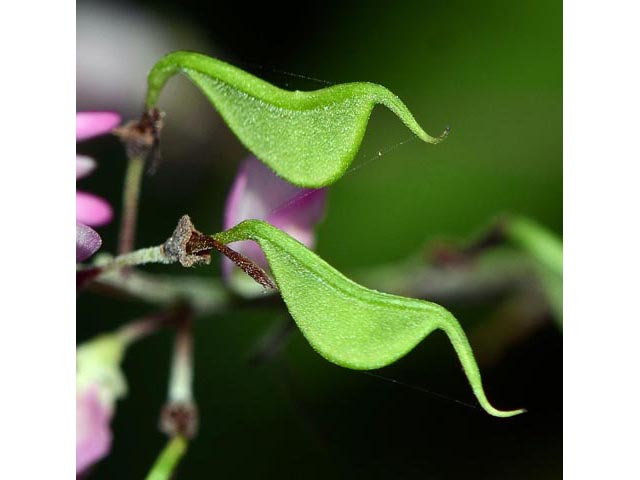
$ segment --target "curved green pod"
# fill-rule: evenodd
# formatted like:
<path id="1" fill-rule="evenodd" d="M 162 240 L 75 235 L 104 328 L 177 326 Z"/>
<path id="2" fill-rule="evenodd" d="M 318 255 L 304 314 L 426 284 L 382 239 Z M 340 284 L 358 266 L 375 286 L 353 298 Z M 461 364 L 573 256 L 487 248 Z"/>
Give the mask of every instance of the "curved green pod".
<path id="1" fill-rule="evenodd" d="M 345 173 L 357 154 L 373 107 L 377 104 L 384 105 L 396 114 L 410 130 L 425 142 L 436 144 L 446 137 L 448 129 L 439 137 L 432 137 L 423 130 L 403 102 L 385 87 L 371 83 L 346 83 L 308 92 L 284 90 L 222 61 L 196 53 L 179 51 L 167 55 L 156 63 L 148 77 L 147 108 L 155 107 L 165 83 L 173 76 L 181 72 L 200 88 L 244 145 L 281 177 L 300 187 L 317 188 L 332 184 Z"/>
<path id="2" fill-rule="evenodd" d="M 489 414 L 500 417 L 514 416 L 525 410 L 500 411 L 491 405 L 485 395 L 478 366 L 465 333 L 456 318 L 442 306 L 430 302 L 388 294 L 365 288 L 347 278 L 298 241 L 267 223 L 256 220 L 248 220 L 227 231 L 214 235 L 215 239 L 224 243 L 246 240 L 256 241 L 264 251 L 283 299 L 291 315 L 312 347 L 327 360 L 344 367 L 360 370 L 376 369 L 391 364 L 406 354 L 434 330 L 440 329 L 447 335 L 455 350 L 474 393 L 480 404 Z"/>

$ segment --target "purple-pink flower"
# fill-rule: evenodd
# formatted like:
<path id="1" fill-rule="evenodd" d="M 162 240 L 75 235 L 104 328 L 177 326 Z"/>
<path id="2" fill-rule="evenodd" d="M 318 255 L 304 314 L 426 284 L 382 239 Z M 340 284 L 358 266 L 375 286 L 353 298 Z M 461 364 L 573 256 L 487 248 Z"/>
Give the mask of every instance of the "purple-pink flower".
<path id="1" fill-rule="evenodd" d="M 324 215 L 326 199 L 326 189 L 301 189 L 280 178 L 266 166 L 254 157 L 249 157 L 242 164 L 228 196 L 225 209 L 224 228 L 228 229 L 247 219 L 263 220 L 284 231 L 311 249 L 315 246 L 315 234 L 314 229 L 317 223 L 321 221 Z M 255 242 L 245 241 L 233 243 L 233 248 L 264 268 L 269 268 L 264 255 Z M 223 266 L 225 276 L 229 281 L 234 268 L 232 262 L 225 258 Z"/>
<path id="2" fill-rule="evenodd" d="M 102 241 L 99 235 L 90 227 L 97 227 L 102 226 L 110 222 L 113 216 L 112 208 L 106 200 L 92 194 L 81 191 L 76 191 L 76 261 L 80 262 L 90 257 L 100 248 Z M 110 132 L 116 126 L 120 123 L 120 116 L 113 112 L 78 112 L 76 116 L 76 141 L 81 141 Z M 96 163 L 91 157 L 76 155 L 76 180 L 86 177 L 95 169 Z"/>
<path id="3" fill-rule="evenodd" d="M 127 388 L 125 379 L 120 369 L 120 365 L 126 346 L 126 340 L 116 333 L 99 336 L 78 346 L 76 352 L 76 475 L 81 474 L 109 453 L 112 441 L 112 436 L 110 424 L 115 412 L 116 401 L 126 394 Z"/>
<path id="4" fill-rule="evenodd" d="M 94 384 L 80 392 L 76 392 L 76 472 L 81 473 L 108 454 L 111 446 L 112 436 L 110 428 L 110 423 L 113 413 L 113 409 L 103 402 L 100 397 L 99 387 Z"/>

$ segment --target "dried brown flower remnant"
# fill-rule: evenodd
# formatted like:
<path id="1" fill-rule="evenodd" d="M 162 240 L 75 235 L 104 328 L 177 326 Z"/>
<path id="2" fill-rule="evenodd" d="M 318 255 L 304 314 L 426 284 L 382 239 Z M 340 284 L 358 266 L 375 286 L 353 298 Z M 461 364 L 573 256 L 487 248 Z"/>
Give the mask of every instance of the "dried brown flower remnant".
<path id="1" fill-rule="evenodd" d="M 183 215 L 172 235 L 163 245 L 163 253 L 169 260 L 177 261 L 183 266 L 188 267 L 201 264 L 209 264 L 211 259 L 210 252 L 214 248 L 228 258 L 263 287 L 277 289 L 277 287 L 265 271 L 248 258 L 209 236 L 201 233 L 195 228 L 188 215 Z"/>
<path id="2" fill-rule="evenodd" d="M 215 247 L 212 244 L 213 239 L 203 234 L 196 229 L 188 215 L 183 215 L 180 219 L 171 237 L 167 239 L 162 248 L 165 256 L 172 261 L 178 261 L 182 266 L 189 267 L 202 264 L 209 264 L 211 259 L 210 250 Z"/>
<path id="3" fill-rule="evenodd" d="M 181 435 L 188 439 L 192 438 L 197 434 L 199 416 L 197 406 L 191 402 L 178 402 L 168 404 L 163 408 L 160 419 L 160 428 L 162 432 L 172 437 L 177 435 Z"/>
<path id="4" fill-rule="evenodd" d="M 143 113 L 140 119 L 131 121 L 120 127 L 114 130 L 114 134 L 118 136 L 125 146 L 129 158 L 141 157 L 145 159 L 150 159 L 152 168 L 154 168 L 159 159 L 159 148 L 160 134 L 163 124 L 164 113 L 157 108 L 153 108 Z"/>

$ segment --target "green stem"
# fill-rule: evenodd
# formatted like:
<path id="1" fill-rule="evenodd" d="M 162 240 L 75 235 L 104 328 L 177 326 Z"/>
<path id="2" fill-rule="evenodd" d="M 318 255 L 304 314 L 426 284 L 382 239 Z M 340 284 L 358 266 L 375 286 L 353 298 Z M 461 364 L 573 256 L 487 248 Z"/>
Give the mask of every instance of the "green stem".
<path id="1" fill-rule="evenodd" d="M 406 260 L 383 265 L 374 266 L 350 272 L 350 278 L 374 289 L 416 298 L 424 298 L 437 303 L 484 301 L 488 299 L 499 298 L 506 293 L 529 288 L 534 280 L 535 271 L 531 262 L 525 255 L 503 249 L 498 249 L 491 251 L 486 251 L 472 262 L 442 266 L 426 263 L 419 255 L 415 255 Z"/>
<path id="2" fill-rule="evenodd" d="M 198 428 L 198 411 L 197 406 L 193 399 L 192 385 L 193 381 L 193 349 L 192 312 L 188 309 L 183 309 L 178 325 L 170 373 L 168 399 L 162 410 L 160 418 L 160 430 L 172 437 L 180 436 L 190 440 L 196 435 Z"/>
<path id="3" fill-rule="evenodd" d="M 105 262 L 96 262 L 93 268 L 100 268 L 100 275 L 125 267 L 156 263 L 165 264 L 170 264 L 176 262 L 165 255 L 163 247 L 160 244 L 159 246 L 144 248 L 112 258 Z"/>
<path id="4" fill-rule="evenodd" d="M 132 251 L 134 247 L 138 212 L 138 208 L 141 186 L 144 170 L 145 161 L 143 156 L 134 156 L 129 159 L 124 183 L 122 217 L 120 232 L 119 246 L 118 250 L 120 254 L 125 254 Z"/>
<path id="5" fill-rule="evenodd" d="M 155 462 L 145 480 L 169 480 L 171 477 L 178 463 L 185 454 L 187 447 L 187 442 L 185 438 L 181 436 L 176 436 L 170 440 Z"/>
<path id="6" fill-rule="evenodd" d="M 140 320 L 131 322 L 119 328 L 117 332 L 118 335 L 126 346 L 128 346 L 155 332 L 165 325 L 170 320 L 173 313 L 171 312 L 164 312 L 153 315 L 151 315 Z"/>
<path id="7" fill-rule="evenodd" d="M 433 301 L 448 302 L 482 300 L 499 297 L 505 293 L 530 286 L 536 272 L 524 254 L 501 251 L 485 253 L 470 265 L 439 267 L 427 264 L 417 255 L 403 261 L 350 272 L 350 277 L 372 288 L 418 298 L 427 298 Z M 93 291 L 121 294 L 155 305 L 166 306 L 182 300 L 188 303 L 198 315 L 219 311 L 234 304 L 235 298 L 220 280 L 197 276 L 175 276 L 154 274 L 133 270 L 124 275 L 117 269 L 124 265 L 140 265 L 144 263 L 171 263 L 167 258 L 161 255 L 160 247 L 140 250 L 98 265 L 103 270 L 90 286 Z"/>
<path id="8" fill-rule="evenodd" d="M 192 385 L 193 381 L 193 338 L 190 317 L 185 317 L 181 323 L 176 334 L 174 349 L 170 374 L 168 398 L 168 403 L 191 403 L 193 400 Z"/>
<path id="9" fill-rule="evenodd" d="M 135 270 L 131 270 L 128 274 L 123 275 L 118 271 L 107 273 L 93 282 L 89 288 L 100 293 L 119 294 L 149 303 L 154 305 L 167 306 L 183 301 L 190 305 L 196 314 L 201 315 L 219 311 L 232 305 L 234 301 L 234 297 L 219 279 L 212 279 L 195 276 L 176 276 L 152 274 Z"/>

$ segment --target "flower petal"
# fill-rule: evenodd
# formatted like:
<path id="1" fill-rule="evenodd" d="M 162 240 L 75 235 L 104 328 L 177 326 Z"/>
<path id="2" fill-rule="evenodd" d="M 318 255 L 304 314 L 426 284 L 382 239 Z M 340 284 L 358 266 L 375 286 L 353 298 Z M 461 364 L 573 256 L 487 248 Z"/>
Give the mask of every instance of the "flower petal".
<path id="1" fill-rule="evenodd" d="M 309 190 L 302 190 L 286 205 L 271 212 L 266 219 L 267 222 L 288 233 L 295 238 L 308 247 L 313 248 L 315 244 L 315 237 L 313 229 L 317 223 L 321 221 L 324 216 L 326 201 L 327 189 L 313 189 Z"/>
<path id="2" fill-rule="evenodd" d="M 83 224 L 91 226 L 101 226 L 110 222 L 113 216 L 113 212 L 111 207 L 107 202 L 107 201 L 97 196 L 81 191 L 76 191 L 76 221 Z"/>
<path id="3" fill-rule="evenodd" d="M 91 228 L 78 222 L 76 225 L 76 262 L 82 262 L 94 254 L 102 245 L 102 240 L 98 233 Z"/>
<path id="4" fill-rule="evenodd" d="M 249 157 L 241 166 L 234 182 L 225 207 L 224 229 L 230 228 L 246 219 L 257 219 L 266 221 L 288 233 L 309 247 L 313 247 L 315 243 L 314 227 L 322 218 L 324 214 L 326 195 L 326 189 L 301 189 L 283 180 L 261 162 L 254 157 Z M 261 249 L 253 242 L 247 241 L 235 243 L 232 247 L 264 268 L 269 268 Z M 228 279 L 234 265 L 225 257 L 223 266 L 224 272 Z"/>
<path id="5" fill-rule="evenodd" d="M 120 117 L 116 112 L 102 111 L 96 112 L 76 112 L 76 141 L 80 141 L 100 135 L 108 133 L 120 123 Z"/>
<path id="6" fill-rule="evenodd" d="M 110 429 L 110 422 L 112 414 L 111 410 L 101 402 L 97 385 L 93 385 L 76 394 L 76 474 L 80 474 L 92 465 L 106 456 L 110 450 L 112 437 Z"/>
<path id="7" fill-rule="evenodd" d="M 83 178 L 90 174 L 96 167 L 96 163 L 94 159 L 90 157 L 82 155 L 76 155 L 76 180 Z"/>

